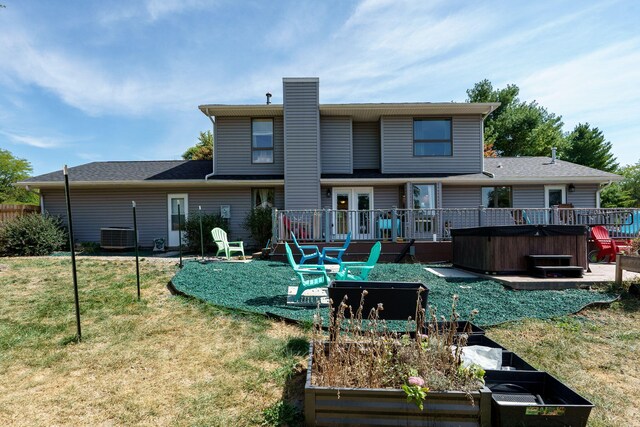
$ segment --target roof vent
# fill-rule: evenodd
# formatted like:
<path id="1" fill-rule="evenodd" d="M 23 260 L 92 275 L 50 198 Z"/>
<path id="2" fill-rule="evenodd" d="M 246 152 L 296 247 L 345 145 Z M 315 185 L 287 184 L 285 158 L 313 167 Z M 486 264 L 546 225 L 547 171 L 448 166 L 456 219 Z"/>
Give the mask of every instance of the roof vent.
<path id="1" fill-rule="evenodd" d="M 551 164 L 555 164 L 556 162 L 556 147 L 552 147 L 552 151 Z"/>
<path id="2" fill-rule="evenodd" d="M 266 101 L 266 105 L 270 105 L 271 104 L 271 100 L 272 94 L 269 92 L 267 92 L 266 95 L 267 100 Z"/>

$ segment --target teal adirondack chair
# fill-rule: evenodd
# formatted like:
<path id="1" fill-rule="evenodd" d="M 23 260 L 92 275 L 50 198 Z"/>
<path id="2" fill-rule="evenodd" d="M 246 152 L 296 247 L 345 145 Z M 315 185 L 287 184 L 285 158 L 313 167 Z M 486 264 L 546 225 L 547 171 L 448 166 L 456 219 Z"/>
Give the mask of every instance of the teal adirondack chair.
<path id="1" fill-rule="evenodd" d="M 336 280 L 366 281 L 370 272 L 374 267 L 378 260 L 381 252 L 381 242 L 376 242 L 372 248 L 368 260 L 365 262 L 341 262 L 340 269 L 336 276 Z"/>
<path id="2" fill-rule="evenodd" d="M 218 248 L 216 255 L 217 257 L 220 253 L 224 253 L 226 258 L 230 260 L 231 253 L 241 253 L 244 260 L 245 258 L 244 248 L 242 241 L 233 242 L 229 242 L 227 238 L 227 233 L 223 230 L 219 228 L 215 228 L 211 231 L 214 242 Z"/>
<path id="3" fill-rule="evenodd" d="M 327 287 L 330 282 L 325 266 L 321 265 L 307 265 L 301 266 L 296 263 L 289 245 L 286 242 L 284 243 L 288 261 L 299 278 L 298 290 L 292 301 L 300 302 L 303 292 L 309 289 L 323 287 Z"/>

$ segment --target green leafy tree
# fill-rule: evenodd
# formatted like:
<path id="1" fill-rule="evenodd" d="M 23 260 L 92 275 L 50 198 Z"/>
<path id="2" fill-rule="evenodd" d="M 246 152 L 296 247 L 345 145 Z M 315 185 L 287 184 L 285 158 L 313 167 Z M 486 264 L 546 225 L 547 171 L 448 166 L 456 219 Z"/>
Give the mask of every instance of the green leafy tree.
<path id="1" fill-rule="evenodd" d="M 534 101 L 529 103 L 520 101 L 518 97 L 519 89 L 516 85 L 509 85 L 502 89 L 494 89 L 490 81 L 486 79 L 475 84 L 472 89 L 467 90 L 468 102 L 500 102 L 501 104 L 485 121 L 485 152 L 494 152 L 500 156 L 550 156 L 552 146 L 562 149 L 564 145 L 564 139 L 561 116 L 557 116 L 538 104 Z"/>
<path id="2" fill-rule="evenodd" d="M 0 149 L 0 203 L 25 203 L 38 204 L 38 195 L 20 187 L 15 187 L 14 184 L 29 177 L 30 173 L 32 172 L 32 168 L 30 164 L 27 160 L 14 157 L 8 150 Z"/>
<path id="3" fill-rule="evenodd" d="M 189 148 L 181 155 L 184 160 L 212 160 L 213 156 L 213 135 L 211 131 L 207 131 L 205 132 L 200 132 L 196 145 Z"/>
<path id="4" fill-rule="evenodd" d="M 618 172 L 623 176 L 623 180 L 617 183 L 614 183 L 602 190 L 601 195 L 601 203 L 602 207 L 640 207 L 640 159 L 636 164 L 623 167 Z"/>
<path id="5" fill-rule="evenodd" d="M 589 123 L 577 125 L 572 132 L 567 135 L 567 143 L 565 149 L 561 154 L 561 158 L 571 162 L 609 172 L 616 172 L 618 168 L 618 164 L 615 157 L 612 152 L 612 146 L 611 142 L 606 141 L 602 132 L 596 127 L 591 128 Z"/>

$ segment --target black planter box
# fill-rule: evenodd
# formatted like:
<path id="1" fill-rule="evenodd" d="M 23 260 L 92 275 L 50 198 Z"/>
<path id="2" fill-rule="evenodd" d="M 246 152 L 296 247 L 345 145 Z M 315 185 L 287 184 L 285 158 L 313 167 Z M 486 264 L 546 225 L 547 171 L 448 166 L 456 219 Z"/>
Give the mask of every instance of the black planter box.
<path id="1" fill-rule="evenodd" d="M 499 348 L 503 350 L 503 352 L 507 350 L 501 345 L 484 335 L 469 335 L 467 341 L 466 345 L 468 346 L 475 345 L 488 347 L 493 348 Z"/>
<path id="2" fill-rule="evenodd" d="M 362 317 L 366 319 L 371 309 L 376 308 L 379 303 L 383 303 L 383 309 L 379 314 L 380 319 L 393 320 L 405 320 L 409 318 L 415 319 L 418 289 L 422 288 L 422 306 L 426 311 L 428 294 L 428 288 L 420 282 L 379 282 L 357 281 L 332 281 L 328 287 L 328 295 L 332 302 L 330 307 L 336 312 L 345 295 L 348 297 L 346 304 L 351 306 L 354 314 L 359 306 L 363 290 L 368 292 L 364 300 L 364 306 Z M 349 311 L 345 309 L 345 317 L 350 317 Z"/>
<path id="3" fill-rule="evenodd" d="M 502 356 L 502 370 L 511 371 L 538 371 L 513 352 L 509 351 L 503 351 Z"/>
<path id="4" fill-rule="evenodd" d="M 492 392 L 492 425 L 497 426 L 561 426 L 585 427 L 593 405 L 568 387 L 546 372 L 532 371 L 499 371 L 495 370 L 486 372 L 485 380 L 486 385 Z"/>

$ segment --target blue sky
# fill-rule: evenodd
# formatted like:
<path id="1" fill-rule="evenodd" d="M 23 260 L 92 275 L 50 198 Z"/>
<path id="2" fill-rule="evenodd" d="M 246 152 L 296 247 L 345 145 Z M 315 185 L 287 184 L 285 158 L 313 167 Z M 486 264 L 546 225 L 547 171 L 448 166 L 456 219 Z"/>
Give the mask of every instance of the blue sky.
<path id="1" fill-rule="evenodd" d="M 0 10 L 0 147 L 32 162 L 35 175 L 91 161 L 179 159 L 182 152 L 197 141 L 198 132 L 210 129 L 211 123 L 196 107 L 208 103 L 264 103 L 266 91 L 272 91 L 274 104 L 282 101 L 282 76 L 320 76 L 321 103 L 362 102 L 464 101 L 467 89 L 486 77 L 498 88 L 513 82 L 521 88 L 520 99 L 536 101 L 562 117 L 567 131 L 580 122 L 589 122 L 604 132 L 621 164 L 634 164 L 640 157 L 640 2 L 632 1 L 404 1 L 400 0 L 340 1 L 135 0 L 121 1 L 56 1 L 0 0 L 7 7 Z"/>

